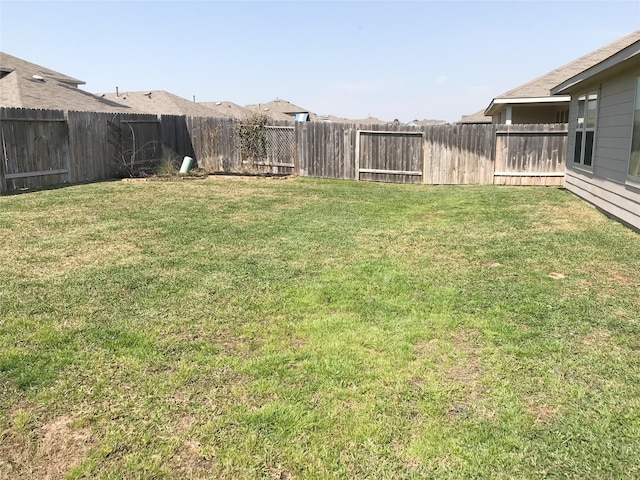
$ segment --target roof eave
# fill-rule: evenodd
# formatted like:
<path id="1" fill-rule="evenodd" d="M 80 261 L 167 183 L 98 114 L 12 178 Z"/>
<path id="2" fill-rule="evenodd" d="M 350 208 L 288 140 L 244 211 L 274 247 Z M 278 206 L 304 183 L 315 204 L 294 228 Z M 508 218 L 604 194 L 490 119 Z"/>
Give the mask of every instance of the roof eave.
<path id="1" fill-rule="evenodd" d="M 575 86 L 588 80 L 592 79 L 607 70 L 632 59 L 636 59 L 640 58 L 640 41 L 637 41 L 601 62 L 568 79 L 551 89 L 551 94 L 556 95 L 565 94 L 573 90 Z"/>
<path id="2" fill-rule="evenodd" d="M 533 104 L 548 103 L 561 103 L 570 101 L 570 96 L 545 96 L 543 97 L 527 97 L 505 98 L 494 98 L 483 114 L 487 116 L 491 116 L 501 109 L 501 106 L 508 105 Z"/>

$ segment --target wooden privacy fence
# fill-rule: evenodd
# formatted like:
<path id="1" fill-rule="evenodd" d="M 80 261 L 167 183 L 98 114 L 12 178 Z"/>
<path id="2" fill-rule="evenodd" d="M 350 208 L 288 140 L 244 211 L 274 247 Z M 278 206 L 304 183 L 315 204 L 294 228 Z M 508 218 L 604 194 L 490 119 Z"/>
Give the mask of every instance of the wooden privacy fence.
<path id="1" fill-rule="evenodd" d="M 563 124 L 535 125 L 497 125 L 495 137 L 496 145 L 494 175 L 494 184 L 521 185 L 551 185 L 564 186 L 564 181 L 567 139 L 567 125 Z"/>
<path id="2" fill-rule="evenodd" d="M 159 117 L 155 115 L 102 113 L 2 108 L 0 112 L 0 131 L 2 146 L 0 157 L 0 193 L 56 185 L 98 181 L 121 176 L 126 176 L 145 167 L 149 168 L 159 164 L 165 158 L 177 155 L 176 148 L 183 156 L 193 152 L 184 117 Z"/>
<path id="3" fill-rule="evenodd" d="M 405 183 L 446 184 L 563 185 L 566 153 L 567 124 L 533 125 L 489 125 L 461 124 L 418 127 L 373 126 L 361 127 L 349 124 L 331 124 L 315 122 L 297 124 L 297 151 L 296 164 L 299 174 L 305 176 Z"/>
<path id="4" fill-rule="evenodd" d="M 423 147 L 425 134 L 419 131 L 394 131 L 356 130 L 355 170 L 356 180 L 379 181 L 397 183 L 423 183 L 424 151 Z"/>
<path id="5" fill-rule="evenodd" d="M 2 157 L 0 163 L 0 193 L 28 186 L 52 185 L 69 182 L 72 170 L 69 143 L 69 130 L 63 111 L 23 111 L 16 113 L 16 109 L 2 110 L 0 114 L 0 130 L 2 146 Z M 11 117 L 11 121 L 6 120 Z"/>
<path id="6" fill-rule="evenodd" d="M 51 185 L 97 181 L 132 174 L 137 170 L 156 166 L 164 160 L 179 161 L 186 154 L 196 159 L 197 166 L 209 172 L 295 174 L 303 176 L 403 183 L 454 184 L 563 185 L 565 165 L 567 134 L 567 124 L 535 125 L 469 125 L 461 124 L 414 127 L 387 125 L 360 126 L 353 124 L 313 122 L 277 122 L 259 127 L 248 151 L 242 138 L 243 126 L 238 120 L 222 118 L 72 112 L 1 108 L 0 113 L 0 129 L 2 136 L 2 153 L 0 157 L 0 193 Z"/>

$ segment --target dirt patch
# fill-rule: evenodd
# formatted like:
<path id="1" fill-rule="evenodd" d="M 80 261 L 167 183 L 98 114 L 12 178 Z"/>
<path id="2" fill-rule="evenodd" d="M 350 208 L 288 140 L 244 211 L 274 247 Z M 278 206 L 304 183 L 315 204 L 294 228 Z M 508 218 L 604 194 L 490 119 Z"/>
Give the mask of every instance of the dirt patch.
<path id="1" fill-rule="evenodd" d="M 455 332 L 448 342 L 443 339 L 433 339 L 426 342 L 420 340 L 416 345 L 416 357 L 420 360 L 428 359 L 435 363 L 436 373 L 442 383 L 448 387 L 450 400 L 447 408 L 447 417 L 454 419 L 463 419 L 471 417 L 482 419 L 494 417 L 495 411 L 488 406 L 487 394 L 490 390 L 482 384 L 482 379 L 484 372 L 481 361 L 482 335 L 480 331 L 472 329 Z M 412 376 L 409 381 L 409 387 L 420 388 L 426 380 L 418 376 Z"/>
<path id="2" fill-rule="evenodd" d="M 304 338 L 300 337 L 296 337 L 291 340 L 291 347 L 295 349 L 303 348 L 304 347 L 308 344 L 308 340 Z"/>
<path id="3" fill-rule="evenodd" d="M 442 349 L 437 339 L 432 339 L 428 341 L 424 341 L 423 339 L 419 339 L 416 345 L 416 356 L 419 358 L 430 358 L 435 356 L 434 354 L 441 351 Z"/>
<path id="4" fill-rule="evenodd" d="M 15 425 L 5 433 L 0 450 L 0 479 L 8 478 L 31 478 L 62 479 L 74 467 L 80 464 L 96 444 L 91 431 L 88 427 L 78 427 L 72 417 L 65 415 L 56 418 L 38 428 L 34 428 L 31 432 L 19 432 Z"/>
<path id="5" fill-rule="evenodd" d="M 273 466 L 263 466 L 263 478 L 268 478 L 274 480 L 293 480 L 295 477 L 289 469 L 284 467 L 280 463 Z"/>
<path id="6" fill-rule="evenodd" d="M 192 415 L 184 414 L 179 416 L 175 422 L 174 430 L 176 434 L 181 435 L 189 431 L 196 423 L 196 419 Z"/>
<path id="7" fill-rule="evenodd" d="M 613 273 L 611 277 L 611 279 L 619 283 L 626 285 L 632 286 L 636 286 L 640 285 L 640 278 L 633 278 L 629 276 L 622 274 L 617 273 Z"/>
<path id="8" fill-rule="evenodd" d="M 200 475 L 210 471 L 215 468 L 217 464 L 216 460 L 213 456 L 204 454 L 202 446 L 200 442 L 194 439 L 186 439 L 178 450 L 174 460 L 174 471 L 177 478 L 206 478 L 208 476 Z"/>
<path id="9" fill-rule="evenodd" d="M 70 469 L 80 463 L 93 446 L 92 434 L 89 428 L 85 427 L 77 429 L 74 425 L 74 420 L 68 416 L 61 416 L 42 427 L 42 438 L 38 450 L 45 465 L 46 476 L 52 478 L 60 478 Z"/>
<path id="10" fill-rule="evenodd" d="M 128 178 L 122 178 L 121 181 L 127 183 L 135 183 L 146 182 L 147 180 L 147 178 L 132 177 Z"/>
<path id="11" fill-rule="evenodd" d="M 560 280 L 566 278 L 565 274 L 558 272 L 552 272 L 548 274 L 548 277 L 553 279 L 556 280 Z"/>
<path id="12" fill-rule="evenodd" d="M 463 419 L 469 417 L 480 419 L 490 418 L 494 416 L 494 411 L 486 405 L 485 397 L 488 390 L 481 382 L 483 371 L 480 359 L 481 340 L 481 332 L 474 330 L 464 330 L 457 333 L 453 340 L 453 346 L 459 354 L 446 375 L 446 380 L 460 387 L 459 391 L 455 394 L 447 413 L 450 418 Z"/>
<path id="13" fill-rule="evenodd" d="M 548 423 L 552 421 L 557 417 L 558 413 L 558 409 L 554 407 L 547 405 L 543 405 L 530 403 L 527 408 L 529 413 L 537 423 Z"/>
<path id="14" fill-rule="evenodd" d="M 585 225 L 592 227 L 606 222 L 606 218 L 594 209 L 587 207 L 575 209 L 575 205 L 546 205 L 540 204 L 539 212 L 544 212 L 544 218 L 541 218 L 532 229 L 532 233 L 542 233 L 562 231 L 569 232 L 584 230 Z"/>
<path id="15" fill-rule="evenodd" d="M 611 338 L 611 334 L 607 330 L 601 329 L 594 329 L 587 334 L 581 336 L 577 339 L 583 344 L 592 347 L 598 350 L 619 350 L 620 348 Z"/>

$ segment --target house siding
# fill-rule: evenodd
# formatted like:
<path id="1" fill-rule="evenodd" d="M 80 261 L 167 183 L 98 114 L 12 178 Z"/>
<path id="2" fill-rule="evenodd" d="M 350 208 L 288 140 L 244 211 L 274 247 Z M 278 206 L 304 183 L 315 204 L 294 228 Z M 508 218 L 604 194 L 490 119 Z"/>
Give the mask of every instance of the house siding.
<path id="1" fill-rule="evenodd" d="M 610 77 L 605 77 L 599 84 L 585 85 L 578 91 L 572 92 L 568 144 L 567 169 L 564 187 L 607 213 L 640 230 L 640 190 L 626 183 L 629 165 L 635 94 L 635 85 L 638 74 L 637 68 L 630 68 L 625 73 Z M 592 91 L 598 91 L 598 113 L 593 166 L 590 171 L 573 162 L 578 96 Z"/>
<path id="2" fill-rule="evenodd" d="M 512 109 L 512 124 L 551 124 L 557 122 L 557 113 L 564 110 L 569 106 L 565 103 L 559 104 L 541 104 L 521 105 L 517 104 L 511 105 Z M 499 112 L 495 113 L 492 117 L 492 124 L 504 124 L 506 121 L 506 107 L 503 107 Z"/>
<path id="3" fill-rule="evenodd" d="M 543 106 L 545 105 L 528 106 L 513 106 L 512 123 L 521 124 L 529 124 L 556 123 L 556 115 L 558 111 L 566 108 L 566 104 L 561 107 L 555 105 Z"/>

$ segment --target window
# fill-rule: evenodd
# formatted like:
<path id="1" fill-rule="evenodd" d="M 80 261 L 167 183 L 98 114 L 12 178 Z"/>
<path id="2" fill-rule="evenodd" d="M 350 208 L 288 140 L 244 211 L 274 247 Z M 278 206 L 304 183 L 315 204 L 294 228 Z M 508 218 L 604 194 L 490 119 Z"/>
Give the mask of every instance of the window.
<path id="1" fill-rule="evenodd" d="M 567 108 L 568 109 L 564 109 L 556 111 L 556 123 L 568 123 L 569 115 L 569 109 Z"/>
<path id="2" fill-rule="evenodd" d="M 636 82 L 636 90 L 635 105 L 633 123 L 632 140 L 630 160 L 628 174 L 631 176 L 640 178 L 640 78 L 638 78 Z"/>
<path id="3" fill-rule="evenodd" d="M 578 115 L 575 136 L 575 140 L 574 163 L 580 164 L 588 167 L 592 166 L 597 114 L 597 93 L 589 93 L 589 94 L 578 97 Z"/>

